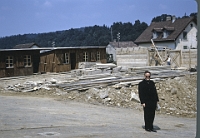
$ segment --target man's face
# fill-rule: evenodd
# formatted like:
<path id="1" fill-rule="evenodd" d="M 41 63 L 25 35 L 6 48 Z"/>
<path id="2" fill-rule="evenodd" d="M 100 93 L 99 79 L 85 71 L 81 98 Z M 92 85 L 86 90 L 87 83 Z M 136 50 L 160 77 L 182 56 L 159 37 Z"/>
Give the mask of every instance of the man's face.
<path id="1" fill-rule="evenodd" d="M 148 80 L 150 79 L 150 73 L 145 73 L 145 79 Z"/>

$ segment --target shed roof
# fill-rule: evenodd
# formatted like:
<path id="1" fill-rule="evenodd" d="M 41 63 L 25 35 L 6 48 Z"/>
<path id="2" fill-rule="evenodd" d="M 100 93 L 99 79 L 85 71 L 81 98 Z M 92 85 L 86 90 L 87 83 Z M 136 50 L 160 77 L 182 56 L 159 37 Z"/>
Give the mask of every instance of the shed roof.
<path id="1" fill-rule="evenodd" d="M 36 48 L 32 49 L 34 48 L 23 48 L 9 49 L 0 49 L 0 53 L 2 51 L 19 51 L 34 50 L 57 50 L 72 49 L 83 49 L 98 48 L 106 48 L 106 46 L 79 46 L 75 47 L 47 47 L 39 48 L 41 47 Z"/>
<path id="2" fill-rule="evenodd" d="M 20 49 L 27 48 L 31 48 L 36 45 L 38 48 L 39 46 L 35 43 L 26 43 L 24 44 L 19 44 L 13 47 L 13 49 Z"/>

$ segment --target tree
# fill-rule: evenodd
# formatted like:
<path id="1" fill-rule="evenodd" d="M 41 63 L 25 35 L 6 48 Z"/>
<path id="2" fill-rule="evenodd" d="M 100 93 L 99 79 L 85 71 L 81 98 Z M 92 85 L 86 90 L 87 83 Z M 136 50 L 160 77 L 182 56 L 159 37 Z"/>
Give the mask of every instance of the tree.
<path id="1" fill-rule="evenodd" d="M 157 22 L 166 21 L 166 19 L 168 16 L 172 18 L 172 15 L 164 14 L 160 15 L 162 16 L 157 16 L 153 18 L 151 22 Z"/>
<path id="2" fill-rule="evenodd" d="M 104 46 L 108 45 L 111 39 L 111 28 L 110 28 L 105 25 L 101 26 L 95 25 L 94 26 L 78 28 L 79 29 L 74 29 L 72 28 L 68 30 L 59 31 L 46 33 L 32 34 L 17 35 L 6 37 L 0 38 L 0 48 L 11 48 L 18 44 L 29 43 L 34 42 L 38 44 L 39 46 L 44 47 L 50 47 L 52 46 L 52 42 L 55 41 L 55 47 L 84 46 L 97 46 L 104 45 Z M 124 23 L 120 22 L 114 22 L 112 26 L 113 34 L 114 39 L 116 39 L 118 31 L 119 33 L 120 31 L 120 41 L 134 41 L 148 26 L 146 23 L 142 22 L 142 23 L 138 20 L 137 19 L 133 25 L 131 22 Z"/>

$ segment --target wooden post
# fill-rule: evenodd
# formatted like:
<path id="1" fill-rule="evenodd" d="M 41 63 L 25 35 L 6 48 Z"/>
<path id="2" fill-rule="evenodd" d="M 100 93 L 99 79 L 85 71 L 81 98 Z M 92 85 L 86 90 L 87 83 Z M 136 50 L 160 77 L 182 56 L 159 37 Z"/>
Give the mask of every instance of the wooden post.
<path id="1" fill-rule="evenodd" d="M 191 68 L 191 51 L 189 47 L 189 71 Z"/>
<path id="2" fill-rule="evenodd" d="M 153 41 L 153 39 L 151 39 L 151 41 L 158 55 L 161 60 L 162 63 L 163 61 L 155 45 Z"/>
<path id="3" fill-rule="evenodd" d="M 150 52 L 147 48 L 147 59 L 148 57 L 147 63 L 148 61 L 147 65 L 150 66 Z"/>
<path id="4" fill-rule="evenodd" d="M 183 62 L 183 58 L 182 49 L 180 52 L 180 66 L 182 66 Z"/>

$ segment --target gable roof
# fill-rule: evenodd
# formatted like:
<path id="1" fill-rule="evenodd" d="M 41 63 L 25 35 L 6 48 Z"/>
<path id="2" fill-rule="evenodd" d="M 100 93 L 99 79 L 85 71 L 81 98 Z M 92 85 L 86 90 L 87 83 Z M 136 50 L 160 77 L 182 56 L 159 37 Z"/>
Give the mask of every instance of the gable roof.
<path id="1" fill-rule="evenodd" d="M 177 39 L 177 38 L 181 33 L 187 26 L 191 21 L 194 21 L 196 24 L 197 22 L 195 17 L 190 17 L 188 18 L 184 18 L 176 19 L 173 23 L 170 19 L 170 21 L 156 22 L 152 22 L 148 28 L 134 41 L 136 44 L 143 43 L 151 42 L 151 41 L 153 34 L 153 30 L 161 34 L 155 39 L 152 39 L 156 42 L 157 41 L 173 41 Z M 163 35 L 162 33 L 164 30 L 171 31 L 171 33 L 167 38 L 163 38 L 162 35 Z"/>
<path id="2" fill-rule="evenodd" d="M 27 48 L 31 48 L 36 45 L 39 49 L 39 46 L 35 43 L 27 43 L 25 44 L 20 44 L 13 47 L 13 49 L 20 49 Z"/>

